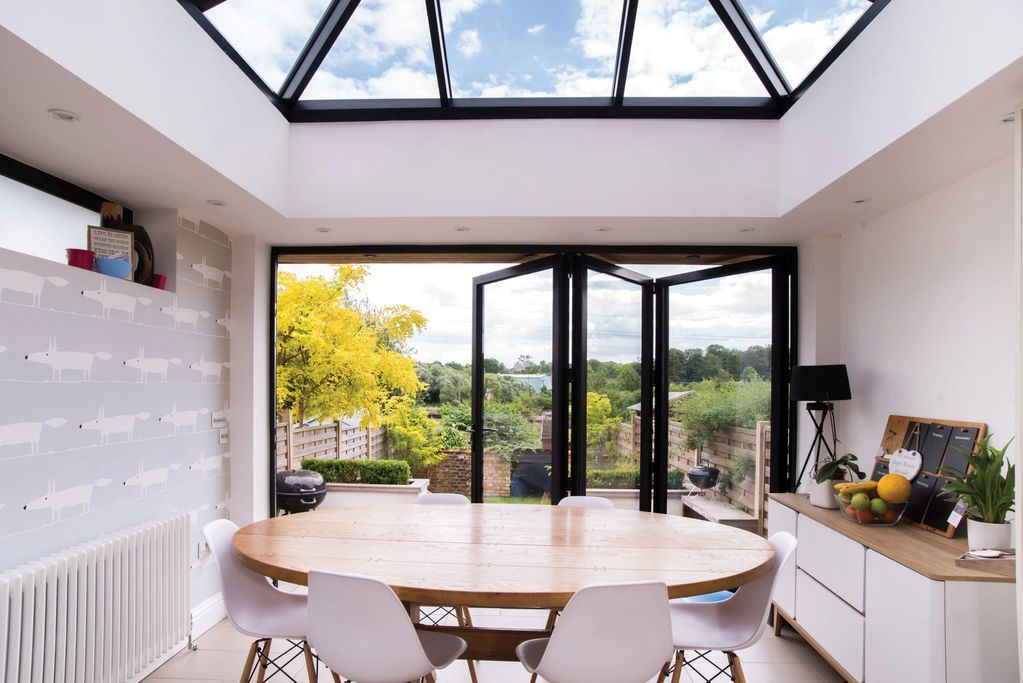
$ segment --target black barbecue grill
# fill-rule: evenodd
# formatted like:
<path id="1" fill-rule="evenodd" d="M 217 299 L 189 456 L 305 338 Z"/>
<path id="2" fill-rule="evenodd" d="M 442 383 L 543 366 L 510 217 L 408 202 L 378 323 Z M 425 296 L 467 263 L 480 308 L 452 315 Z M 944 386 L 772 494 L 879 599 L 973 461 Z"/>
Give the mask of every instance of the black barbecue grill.
<path id="1" fill-rule="evenodd" d="M 315 510 L 325 499 L 327 491 L 325 479 L 320 473 L 308 470 L 289 470 L 276 473 L 276 499 L 278 509 L 286 514 Z"/>

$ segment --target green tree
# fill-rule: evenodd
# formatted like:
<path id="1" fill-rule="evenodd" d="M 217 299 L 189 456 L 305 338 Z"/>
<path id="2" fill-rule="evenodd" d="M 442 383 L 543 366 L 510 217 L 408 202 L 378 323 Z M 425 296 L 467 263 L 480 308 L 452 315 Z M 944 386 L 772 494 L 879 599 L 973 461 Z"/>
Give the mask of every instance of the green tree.
<path id="1" fill-rule="evenodd" d="M 360 415 L 364 425 L 381 424 L 392 397 L 415 397 L 422 386 L 412 360 L 404 354 L 406 343 L 427 324 L 422 314 L 406 306 L 398 306 L 373 309 L 357 302 L 356 295 L 367 274 L 365 266 L 337 265 L 331 278 L 317 277 L 300 279 L 295 274 L 282 271 L 278 275 L 276 359 L 278 410 L 293 410 L 301 423 L 311 417 L 323 421 L 349 415 Z"/>
<path id="2" fill-rule="evenodd" d="M 614 415 L 611 402 L 607 396 L 593 392 L 588 392 L 586 408 L 586 436 L 587 450 L 590 455 L 603 456 L 611 455 L 616 449 L 618 427 L 621 422 L 621 418 Z"/>
<path id="3" fill-rule="evenodd" d="M 383 422 L 386 428 L 391 457 L 407 461 L 413 470 L 420 470 L 442 459 L 445 445 L 445 434 L 438 422 L 428 417 L 423 410 L 408 396 L 395 396 L 388 401 Z"/>

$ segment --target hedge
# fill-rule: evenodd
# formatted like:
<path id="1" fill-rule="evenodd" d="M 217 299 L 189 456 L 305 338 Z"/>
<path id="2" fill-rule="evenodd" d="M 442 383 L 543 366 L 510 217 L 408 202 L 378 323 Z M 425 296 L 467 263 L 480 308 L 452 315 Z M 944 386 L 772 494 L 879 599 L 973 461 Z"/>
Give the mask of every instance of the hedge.
<path id="1" fill-rule="evenodd" d="M 588 470 L 586 474 L 588 488 L 599 489 L 638 489 L 640 482 L 640 473 L 638 467 L 620 467 L 615 469 L 597 470 Z M 685 487 L 685 476 L 682 470 L 672 467 L 668 471 L 668 489 L 680 489 Z"/>
<path id="2" fill-rule="evenodd" d="M 328 459 L 302 459 L 301 468 L 321 473 L 329 483 L 393 484 L 404 485 L 411 481 L 410 465 L 406 462 L 398 460 L 350 460 Z"/>

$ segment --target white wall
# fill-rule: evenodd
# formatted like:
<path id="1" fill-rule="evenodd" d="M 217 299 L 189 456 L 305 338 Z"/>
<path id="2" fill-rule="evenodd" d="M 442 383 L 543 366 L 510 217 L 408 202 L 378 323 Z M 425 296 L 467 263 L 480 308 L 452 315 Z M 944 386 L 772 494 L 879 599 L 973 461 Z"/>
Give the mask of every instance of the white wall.
<path id="1" fill-rule="evenodd" d="M 289 125 L 285 119 L 176 1 L 41 0 L 37 2 L 0 2 L 0 24 L 184 149 L 278 211 L 287 210 Z M 47 106 L 68 107 L 59 100 Z"/>
<path id="2" fill-rule="evenodd" d="M 234 238 L 232 254 L 233 287 L 231 301 L 231 349 L 234 371 L 231 376 L 232 413 L 231 417 L 234 448 L 239 455 L 233 464 L 231 474 L 232 518 L 240 525 L 266 518 L 268 514 L 269 471 L 270 463 L 268 421 L 269 389 L 268 371 L 269 289 L 270 252 L 266 243 L 249 236 Z"/>
<path id="3" fill-rule="evenodd" d="M 291 217 L 434 216 L 777 216 L 777 123 L 773 121 L 583 120 L 428 121 L 375 123 L 295 124 L 291 136 Z"/>
<path id="4" fill-rule="evenodd" d="M 787 212 L 943 109 L 1023 55 L 1019 28 L 1023 23 L 1023 4 L 1017 0 L 985 0 L 979 3 L 956 0 L 898 0 L 889 4 L 786 115 L 779 122 L 781 213 Z M 990 112 L 992 124 L 1004 112 Z"/>
<path id="5" fill-rule="evenodd" d="M 211 561 L 198 561 L 199 526 L 227 513 L 230 446 L 221 444 L 212 424 L 212 413 L 229 409 L 229 347 L 225 328 L 219 324 L 230 297 L 230 278 L 205 277 L 193 264 L 230 270 L 230 239 L 213 226 L 179 217 L 173 224 L 165 256 L 176 266 L 176 292 L 162 291 L 0 248 L 0 569 L 5 569 L 165 514 L 188 512 L 192 515 L 192 606 L 219 591 Z M 133 360 L 145 357 L 152 370 L 143 374 Z"/>
<path id="6" fill-rule="evenodd" d="M 1014 283 L 1013 169 L 1010 157 L 936 192 L 840 235 L 840 360 L 848 365 L 854 399 L 839 405 L 841 447 L 868 461 L 877 451 L 888 414 L 896 414 L 986 422 L 999 446 L 1016 432 L 1015 384 L 1018 371 L 1013 343 L 1016 321 Z"/>

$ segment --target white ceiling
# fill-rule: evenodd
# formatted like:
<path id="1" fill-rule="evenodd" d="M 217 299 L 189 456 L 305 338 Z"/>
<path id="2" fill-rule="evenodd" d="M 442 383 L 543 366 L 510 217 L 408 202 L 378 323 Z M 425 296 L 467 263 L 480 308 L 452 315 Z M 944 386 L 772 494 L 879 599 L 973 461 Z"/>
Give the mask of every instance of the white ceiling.
<path id="1" fill-rule="evenodd" d="M 381 201 L 379 209 L 354 218 L 347 210 L 344 192 L 366 192 L 357 182 L 372 168 L 372 192 L 381 187 L 397 198 L 419 191 L 415 184 L 438 179 L 409 177 L 400 166 L 401 154 L 390 154 L 385 161 L 360 155 L 350 178 L 320 175 L 322 197 L 337 191 L 339 201 L 288 205 L 282 213 L 6 29 L 0 28 L 0 89 L 9 94 L 0 110 L 0 152 L 135 208 L 173 207 L 207 220 L 235 234 L 251 233 L 274 244 L 453 244 L 476 243 L 683 244 L 793 244 L 817 233 L 839 232 L 928 193 L 1012 153 L 1012 127 L 999 122 L 1023 97 L 1023 59 L 1017 60 L 782 215 L 778 207 L 777 177 L 768 176 L 779 122 L 711 122 L 649 122 L 665 131 L 666 144 L 702 124 L 722 127 L 747 125 L 750 142 L 733 149 L 727 163 L 710 169 L 713 144 L 687 169 L 686 182 L 673 184 L 671 176 L 640 202 L 608 195 L 607 187 L 596 186 L 591 196 L 601 215 L 586 215 L 586 192 L 578 192 L 560 215 L 490 215 L 518 205 L 495 192 L 492 204 L 503 210 L 488 211 L 477 195 L 459 196 L 459 187 L 430 206 L 431 194 L 425 193 L 413 212 L 393 210 L 399 203 Z M 697 201 L 740 171 L 741 153 L 757 145 L 755 167 L 760 175 L 734 183 L 710 205 Z M 348 135 L 384 131 L 430 130 L 421 123 L 343 124 Z M 673 206 L 670 201 L 655 211 L 640 211 L 659 196 L 684 195 L 687 186 L 691 191 L 676 215 L 664 215 Z M 53 106 L 80 113 L 80 122 L 62 124 L 45 114 Z M 643 121 L 598 121 L 613 145 L 615 125 L 635 130 Z M 523 206 L 558 206 L 558 196 L 544 196 L 542 185 Z M 643 172 L 644 159 L 640 156 L 632 169 L 619 158 L 614 165 L 620 177 Z M 506 122 L 473 122 L 485 140 L 488 129 L 499 133 Z M 535 158 L 536 176 L 559 159 Z M 671 163 L 658 166 L 658 182 L 671 172 Z M 212 208 L 205 201 L 212 198 L 228 201 L 227 207 Z M 852 199 L 867 196 L 873 200 L 863 205 L 852 205 Z M 531 178 L 528 171 L 518 174 L 527 189 Z M 245 145 L 246 164 L 251 164 L 252 149 Z M 317 226 L 330 228 L 328 235 L 315 232 Z M 468 232 L 454 231 L 456 226 L 470 227 Z M 463 205 L 472 211 L 449 211 Z M 534 126 L 556 123 L 534 120 Z M 681 152 L 678 165 L 688 163 Z M 386 187 L 389 176 L 399 180 Z M 302 177 L 294 167 L 290 177 Z M 326 207 L 310 213 L 309 206 Z"/>

